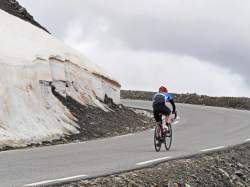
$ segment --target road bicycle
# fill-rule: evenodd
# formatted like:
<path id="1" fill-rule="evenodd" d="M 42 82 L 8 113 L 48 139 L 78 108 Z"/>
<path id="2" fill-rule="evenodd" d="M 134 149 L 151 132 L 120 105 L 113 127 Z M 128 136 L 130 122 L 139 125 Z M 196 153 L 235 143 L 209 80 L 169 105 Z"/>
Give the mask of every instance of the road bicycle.
<path id="1" fill-rule="evenodd" d="M 169 150 L 171 146 L 172 140 L 172 130 L 171 123 L 176 119 L 177 115 L 177 111 L 175 111 L 174 117 L 172 117 L 171 121 L 168 127 L 166 124 L 166 116 L 160 113 L 159 115 L 160 115 L 162 120 L 157 124 L 155 128 L 154 139 L 155 150 L 158 152 L 159 152 L 161 148 L 161 144 L 164 143 L 165 145 L 166 150 Z M 162 126 L 163 125 L 165 131 L 163 134 Z"/>

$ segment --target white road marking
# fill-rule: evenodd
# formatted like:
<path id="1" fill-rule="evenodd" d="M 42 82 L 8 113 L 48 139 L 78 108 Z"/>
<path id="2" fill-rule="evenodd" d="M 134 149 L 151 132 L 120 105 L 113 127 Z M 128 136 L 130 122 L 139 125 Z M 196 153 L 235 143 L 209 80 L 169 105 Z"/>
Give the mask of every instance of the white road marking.
<path id="1" fill-rule="evenodd" d="M 177 115 L 177 119 L 180 119 L 179 115 L 178 117 Z"/>
<path id="2" fill-rule="evenodd" d="M 250 139 L 245 139 L 247 140 L 243 140 L 246 141 L 250 141 Z"/>
<path id="3" fill-rule="evenodd" d="M 86 143 L 86 141 L 81 142 L 82 141 L 71 143 L 59 144 L 55 146 L 65 146 L 69 145 L 82 143 Z"/>
<path id="4" fill-rule="evenodd" d="M 126 134 L 128 135 L 124 135 L 113 137 L 114 138 L 119 138 L 129 136 L 134 135 L 132 134 Z"/>
<path id="5" fill-rule="evenodd" d="M 1 151 L 0 153 L 3 153 L 16 151 L 18 150 L 10 150 L 8 151 Z"/>
<path id="6" fill-rule="evenodd" d="M 88 175 L 80 175 L 76 176 L 68 177 L 59 179 L 44 181 L 35 183 L 24 185 L 22 186 L 33 186 L 49 183 L 54 182 L 67 180 L 72 179 L 83 177 L 86 177 Z"/>
<path id="7" fill-rule="evenodd" d="M 153 162 L 157 161 L 171 158 L 172 157 L 162 157 L 164 158 L 160 158 L 147 161 L 138 163 L 134 165 L 141 165 Z"/>
<path id="8" fill-rule="evenodd" d="M 180 122 L 181 121 L 176 121 L 173 123 L 171 124 L 176 124 Z"/>
<path id="9" fill-rule="evenodd" d="M 226 146 L 220 146 L 218 147 L 213 148 L 209 149 L 201 150 L 199 151 L 204 151 L 202 152 L 207 151 L 214 150 L 224 148 Z"/>

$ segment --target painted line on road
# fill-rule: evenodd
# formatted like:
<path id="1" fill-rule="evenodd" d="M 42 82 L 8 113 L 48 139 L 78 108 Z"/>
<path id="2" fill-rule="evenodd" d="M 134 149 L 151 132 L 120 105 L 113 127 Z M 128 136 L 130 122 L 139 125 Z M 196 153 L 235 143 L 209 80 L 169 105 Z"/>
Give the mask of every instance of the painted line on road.
<path id="1" fill-rule="evenodd" d="M 71 143 L 59 144 L 55 146 L 65 146 L 69 145 L 82 143 L 86 143 L 86 141 L 81 141 L 83 142 L 80 141 L 78 142 Z"/>
<path id="2" fill-rule="evenodd" d="M 204 152 L 207 151 L 214 150 L 224 148 L 226 146 L 221 146 L 213 148 L 203 150 L 199 150 Z"/>
<path id="3" fill-rule="evenodd" d="M 133 108 L 139 109 L 143 109 L 145 108 L 134 106 L 130 106 Z"/>
<path id="4" fill-rule="evenodd" d="M 133 134 L 128 134 L 126 135 L 116 136 L 112 138 L 119 138 L 128 136 L 135 135 Z"/>
<path id="5" fill-rule="evenodd" d="M 180 117 L 178 115 L 176 119 L 180 119 Z"/>
<path id="6" fill-rule="evenodd" d="M 16 151 L 18 150 L 10 150 L 8 151 L 1 151 L 0 153 L 3 153 Z"/>
<path id="7" fill-rule="evenodd" d="M 247 140 L 243 140 L 246 141 L 250 141 L 250 139 L 245 139 Z"/>
<path id="8" fill-rule="evenodd" d="M 181 121 L 177 121 L 171 124 L 176 124 L 180 122 Z"/>
<path id="9" fill-rule="evenodd" d="M 78 175 L 76 176 L 68 177 L 59 179 L 51 180 L 44 181 L 30 184 L 24 185 L 22 186 L 34 186 L 43 184 L 55 182 L 59 181 L 63 181 L 77 178 L 89 176 L 87 175 Z"/>
<path id="10" fill-rule="evenodd" d="M 147 161 L 141 162 L 134 165 L 143 165 L 148 163 L 155 162 L 161 160 L 163 160 L 171 158 L 172 157 L 162 157 L 164 158 L 160 158 Z"/>

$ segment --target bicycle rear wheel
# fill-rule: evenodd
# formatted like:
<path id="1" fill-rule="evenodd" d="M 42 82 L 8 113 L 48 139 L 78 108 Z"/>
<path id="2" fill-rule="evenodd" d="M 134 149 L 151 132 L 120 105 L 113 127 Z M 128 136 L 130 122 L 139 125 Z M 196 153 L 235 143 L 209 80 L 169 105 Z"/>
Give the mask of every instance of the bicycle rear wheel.
<path id="1" fill-rule="evenodd" d="M 155 128 L 154 139 L 155 150 L 158 152 L 160 151 L 162 142 L 162 129 L 160 125 L 158 123 Z"/>
<path id="2" fill-rule="evenodd" d="M 171 146 L 172 140 L 172 131 L 171 124 L 169 124 L 168 129 L 165 133 L 165 142 L 164 140 L 166 150 L 169 150 Z"/>

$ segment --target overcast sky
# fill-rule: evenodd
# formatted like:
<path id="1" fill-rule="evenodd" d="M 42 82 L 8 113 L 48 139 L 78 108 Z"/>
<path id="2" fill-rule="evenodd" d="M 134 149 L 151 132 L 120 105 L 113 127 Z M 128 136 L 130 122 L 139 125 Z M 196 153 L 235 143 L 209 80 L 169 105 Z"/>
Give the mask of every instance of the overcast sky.
<path id="1" fill-rule="evenodd" d="M 55 37 L 81 52 L 91 60 L 109 71 L 119 79 L 122 85 L 122 89 L 131 90 L 157 91 L 160 86 L 166 86 L 170 92 L 179 93 L 196 93 L 200 95 L 221 96 L 241 96 L 250 97 L 250 23 L 250 0 L 244 0 L 173 0 L 93 0 L 17 0 L 21 5 L 26 8 L 31 15 Z"/>

